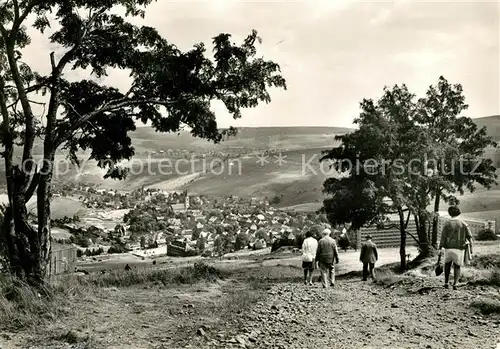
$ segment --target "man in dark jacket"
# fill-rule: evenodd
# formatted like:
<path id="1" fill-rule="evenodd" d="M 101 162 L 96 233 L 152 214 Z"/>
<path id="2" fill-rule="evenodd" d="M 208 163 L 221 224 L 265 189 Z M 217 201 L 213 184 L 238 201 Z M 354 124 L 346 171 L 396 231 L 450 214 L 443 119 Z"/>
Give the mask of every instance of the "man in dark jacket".
<path id="1" fill-rule="evenodd" d="M 375 277 L 374 272 L 375 264 L 378 259 L 378 253 L 376 244 L 371 241 L 372 237 L 369 235 L 366 236 L 366 241 L 362 243 L 360 256 L 360 260 L 363 264 L 363 281 L 366 281 L 369 274 L 375 282 Z"/>
<path id="2" fill-rule="evenodd" d="M 338 252 L 336 242 L 330 235 L 332 233 L 330 229 L 325 229 L 323 232 L 323 238 L 319 239 L 316 255 L 316 261 L 321 272 L 323 288 L 333 287 L 335 282 L 335 264 L 339 262 Z"/>

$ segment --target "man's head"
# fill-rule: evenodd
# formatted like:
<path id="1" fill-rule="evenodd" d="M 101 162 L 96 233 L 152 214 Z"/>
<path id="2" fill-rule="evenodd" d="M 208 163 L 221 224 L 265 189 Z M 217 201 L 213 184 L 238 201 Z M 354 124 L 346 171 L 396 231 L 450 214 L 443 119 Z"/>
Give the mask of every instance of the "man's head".
<path id="1" fill-rule="evenodd" d="M 450 206 L 448 209 L 448 214 L 453 218 L 459 216 L 461 214 L 460 209 L 456 206 Z"/>
<path id="2" fill-rule="evenodd" d="M 312 229 L 309 229 L 306 233 L 306 238 L 314 237 L 315 233 Z"/>
<path id="3" fill-rule="evenodd" d="M 367 241 L 372 239 L 372 236 L 368 234 L 367 236 L 366 234 L 366 239 Z"/>
<path id="4" fill-rule="evenodd" d="M 322 234 L 325 238 L 325 236 L 330 236 L 332 233 L 333 232 L 329 229 L 327 228 L 323 230 Z"/>

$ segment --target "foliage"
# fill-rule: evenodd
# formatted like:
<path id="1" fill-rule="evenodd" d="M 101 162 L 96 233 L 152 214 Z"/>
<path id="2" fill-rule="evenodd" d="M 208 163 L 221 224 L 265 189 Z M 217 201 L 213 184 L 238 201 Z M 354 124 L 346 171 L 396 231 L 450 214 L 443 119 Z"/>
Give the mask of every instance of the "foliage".
<path id="1" fill-rule="evenodd" d="M 198 251 L 198 253 L 202 253 L 204 252 L 206 243 L 204 238 L 201 236 L 199 236 L 197 240 L 196 248 Z"/>
<path id="2" fill-rule="evenodd" d="M 493 241 L 498 240 L 498 237 L 492 229 L 483 229 L 477 234 L 476 239 L 478 241 Z"/>
<path id="3" fill-rule="evenodd" d="M 102 247 L 97 248 L 99 249 L 86 249 L 84 253 L 85 256 L 95 256 L 100 255 L 104 253 L 104 251 Z"/>
<path id="4" fill-rule="evenodd" d="M 117 254 L 129 252 L 129 250 L 122 244 L 113 244 L 108 250 L 108 254 Z"/>
<path id="5" fill-rule="evenodd" d="M 235 244 L 235 250 L 240 250 L 248 246 L 249 242 L 249 235 L 244 232 L 239 232 L 241 233 L 237 234 Z"/>
<path id="6" fill-rule="evenodd" d="M 481 300 L 476 300 L 471 303 L 471 307 L 472 307 L 478 310 L 481 314 L 486 315 L 496 314 L 500 314 L 500 301 L 499 301 L 495 299 L 483 299 Z"/>
<path id="7" fill-rule="evenodd" d="M 234 128 L 219 130 L 212 107 L 214 101 L 220 101 L 235 119 L 242 117 L 242 108 L 252 108 L 271 101 L 269 88 L 287 88 L 278 64 L 259 56 L 256 45 L 262 41 L 254 30 L 238 46 L 231 41 L 231 34 L 223 33 L 212 38 L 213 56 L 209 57 L 204 44 L 196 44 L 191 50 L 183 51 L 165 39 L 152 27 L 135 25 L 128 19 L 145 15 L 145 9 L 153 0 L 112 0 L 101 2 L 90 0 L 73 1 L 61 0 L 11 0 L 0 3 L 0 112 L 2 116 L 0 131 L 0 142 L 3 146 L 9 196 L 13 203 L 3 230 L 7 238 L 10 270 L 21 278 L 29 279 L 34 284 L 42 284 L 49 255 L 51 181 L 55 152 L 59 149 L 64 149 L 73 163 L 81 162 L 76 153 L 80 149 L 90 151 L 90 158 L 96 160 L 99 167 L 107 170 L 104 178 L 123 179 L 129 170 L 119 166 L 121 160 L 131 158 L 135 152 L 128 133 L 136 129 L 136 123 L 149 123 L 158 132 L 177 132 L 188 126 L 192 135 L 218 143 L 235 132 Z M 51 63 L 50 72 L 46 75 L 35 71 L 22 60 L 22 50 L 32 44 L 27 25 L 40 32 L 61 53 L 57 59 L 55 53 L 46 53 Z M 119 69 L 129 73 L 131 84 L 125 89 L 105 85 L 97 80 L 107 75 L 110 69 Z M 37 190 L 38 232 L 28 225 L 26 203 Z M 44 165 L 40 169 L 32 164 L 35 137 L 43 138 Z M 45 97 L 47 107 L 41 115 L 36 115 L 34 93 Z M 67 74 L 69 70 L 83 68 L 91 74 L 81 79 L 70 79 Z M 21 160 L 29 166 L 20 166 L 13 155 L 15 144 L 23 147 Z M 125 9 L 125 16 L 120 15 L 119 8 Z M 149 225 L 134 229 L 148 229 Z"/>
<path id="8" fill-rule="evenodd" d="M 463 195 L 466 190 L 474 192 L 477 184 L 489 189 L 496 183 L 496 170 L 492 160 L 484 157 L 486 147 L 496 147 L 496 143 L 487 134 L 486 127 L 479 129 L 475 122 L 467 117 L 460 117 L 461 113 L 468 109 L 461 84 L 450 84 L 444 77 L 440 77 L 436 86 L 430 86 L 425 97 L 419 100 L 419 110 L 415 117 L 415 121 L 426 135 L 429 150 L 427 167 L 432 175 L 432 180 L 430 184 L 430 192 L 434 201 L 433 218 L 432 244 L 437 245 L 438 213 L 441 201 L 451 204 L 455 204 L 459 202 L 455 194 Z"/>
<path id="9" fill-rule="evenodd" d="M 404 269 L 407 228 L 410 217 L 414 218 L 417 229 L 417 236 L 409 235 L 418 241 L 422 258 L 429 253 L 428 234 L 434 215 L 426 210 L 433 196 L 443 198 L 448 202 L 458 201 L 452 194 L 456 192 L 463 193 L 464 187 L 473 192 L 475 183 L 489 188 L 495 181 L 495 169 L 490 161 L 482 158 L 485 147 L 494 145 L 484 129 L 478 130 L 471 118 L 457 117 L 466 107 L 461 85 L 451 85 L 441 76 L 436 87 L 430 87 L 425 98 L 417 100 L 405 85 L 384 88 L 384 93 L 379 100 L 364 99 L 361 103 L 361 114 L 355 121 L 360 127 L 354 132 L 335 138 L 343 144 L 324 153 L 321 161 L 329 161 L 333 169 L 341 175 L 326 179 L 323 191 L 331 196 L 324 200 L 322 211 L 326 213 L 332 225 L 351 223 L 351 229 L 358 229 L 363 226 L 376 224 L 380 228 L 398 226 L 401 232 L 401 264 Z M 390 214 L 397 214 L 397 224 L 387 222 Z"/>

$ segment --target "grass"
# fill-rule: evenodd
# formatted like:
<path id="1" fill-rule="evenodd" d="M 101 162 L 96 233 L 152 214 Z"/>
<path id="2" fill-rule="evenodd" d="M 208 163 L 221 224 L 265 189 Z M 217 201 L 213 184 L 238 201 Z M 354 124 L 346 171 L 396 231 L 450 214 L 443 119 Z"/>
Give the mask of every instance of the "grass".
<path id="1" fill-rule="evenodd" d="M 91 275 L 85 278 L 72 277 L 78 282 L 98 287 L 129 287 L 139 285 L 152 284 L 162 284 L 163 286 L 188 285 L 203 281 L 212 282 L 225 278 L 224 273 L 217 269 L 202 262 L 198 262 L 191 266 L 182 268 L 160 269 L 139 269 L 126 272 L 119 270 L 103 275 Z"/>
<path id="2" fill-rule="evenodd" d="M 96 294 L 105 287 L 126 288 L 135 286 L 158 285 L 165 287 L 175 287 L 181 285 L 192 285 L 202 282 L 212 283 L 218 280 L 223 280 L 225 276 L 223 272 L 203 263 L 196 263 L 192 266 L 172 269 L 158 270 L 141 269 L 128 271 L 118 271 L 103 275 L 90 275 L 86 277 L 69 276 L 62 278 L 56 283 L 47 287 L 42 297 L 40 293 L 19 280 L 4 277 L 0 282 L 0 327 L 15 329 L 37 326 L 48 320 L 52 320 L 61 315 L 67 315 L 69 306 L 75 299 Z"/>
<path id="3" fill-rule="evenodd" d="M 482 315 L 500 314 L 500 302 L 499 300 L 491 299 L 484 299 L 482 300 L 478 300 L 471 303 L 471 307 L 472 307 L 479 311 Z"/>

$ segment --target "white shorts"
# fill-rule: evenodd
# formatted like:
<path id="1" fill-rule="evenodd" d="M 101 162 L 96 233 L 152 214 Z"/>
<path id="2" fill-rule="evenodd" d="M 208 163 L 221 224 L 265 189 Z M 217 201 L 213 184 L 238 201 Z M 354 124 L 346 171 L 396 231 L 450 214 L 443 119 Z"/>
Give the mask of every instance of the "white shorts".
<path id="1" fill-rule="evenodd" d="M 460 267 L 464 265 L 465 251 L 466 250 L 452 249 L 445 249 L 444 256 L 444 263 L 448 263 L 452 262 L 456 265 Z"/>

